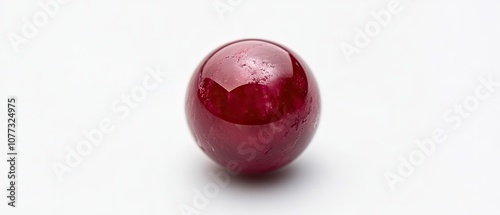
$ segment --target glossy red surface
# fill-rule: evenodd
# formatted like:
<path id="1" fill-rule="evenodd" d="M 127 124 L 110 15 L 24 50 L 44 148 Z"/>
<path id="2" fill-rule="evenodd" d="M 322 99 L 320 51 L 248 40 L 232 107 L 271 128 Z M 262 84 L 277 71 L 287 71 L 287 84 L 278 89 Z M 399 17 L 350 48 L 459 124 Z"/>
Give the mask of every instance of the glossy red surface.
<path id="1" fill-rule="evenodd" d="M 194 73 L 188 86 L 186 112 L 189 126 L 198 145 L 208 156 L 220 164 L 237 172 L 248 174 L 263 173 L 277 169 L 291 162 L 303 152 L 313 137 L 319 120 L 320 108 L 320 98 L 318 86 L 313 76 L 303 61 L 295 54 L 283 46 L 265 40 L 242 40 L 227 44 L 217 49 L 204 59 Z"/>

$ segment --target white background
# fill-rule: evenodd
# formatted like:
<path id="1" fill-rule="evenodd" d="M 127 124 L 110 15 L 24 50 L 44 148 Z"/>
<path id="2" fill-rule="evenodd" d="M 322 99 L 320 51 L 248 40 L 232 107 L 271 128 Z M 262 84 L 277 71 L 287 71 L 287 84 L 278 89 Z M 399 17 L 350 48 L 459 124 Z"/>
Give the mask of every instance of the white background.
<path id="1" fill-rule="evenodd" d="M 213 181 L 208 173 L 222 171 L 199 150 L 189 133 L 184 114 L 184 102 L 187 82 L 197 65 L 206 54 L 219 45 L 241 38 L 261 38 L 276 41 L 291 48 L 305 60 L 318 80 L 322 97 L 322 114 L 319 128 L 310 146 L 294 163 L 282 170 L 260 179 L 232 177 L 228 186 L 221 189 L 205 208 L 196 210 L 204 214 L 500 214 L 500 86 L 458 125 L 443 120 L 446 112 L 472 95 L 480 84 L 479 78 L 491 75 L 494 81 L 500 81 L 500 22 L 498 1 L 426 0 L 401 1 L 401 13 L 392 16 L 391 22 L 348 62 L 339 47 L 344 42 L 352 45 L 357 28 L 363 29 L 367 22 L 376 20 L 369 13 L 387 8 L 389 0 L 298 1 L 286 0 L 219 1 L 232 9 L 218 15 L 213 0 L 187 1 L 146 0 L 142 1 L 100 0 L 70 0 L 25 44 L 20 44 L 16 53 L 8 37 L 12 34 L 22 35 L 23 18 L 32 19 L 46 0 L 12 1 L 0 0 L 0 105 L 1 157 L 6 157 L 6 96 L 18 95 L 19 139 L 18 208 L 9 208 L 5 200 L 1 201 L 0 214 L 182 214 L 179 209 L 182 204 L 193 206 L 194 190 L 200 190 Z M 60 181 L 52 168 L 55 163 L 65 164 L 68 147 L 75 148 L 85 137 L 82 132 L 98 128 L 99 121 L 106 118 L 113 120 L 114 130 Z M 384 176 L 389 172 L 397 173 L 401 156 L 405 159 L 418 149 L 414 141 L 430 138 L 434 129 L 444 129 L 447 137 L 424 162 L 392 190 Z M 146 68 L 156 66 L 169 75 L 123 119 L 109 107 L 123 94 L 129 94 L 148 74 Z M 2 161 L 0 179 L 2 200 L 6 195 L 7 163 Z"/>

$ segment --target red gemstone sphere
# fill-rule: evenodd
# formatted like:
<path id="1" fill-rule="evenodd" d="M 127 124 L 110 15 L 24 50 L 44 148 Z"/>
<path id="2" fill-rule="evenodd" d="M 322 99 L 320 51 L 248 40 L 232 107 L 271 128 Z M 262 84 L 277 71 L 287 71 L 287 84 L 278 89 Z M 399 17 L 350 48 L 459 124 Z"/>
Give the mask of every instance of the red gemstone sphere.
<path id="1" fill-rule="evenodd" d="M 207 56 L 200 64 L 194 73 L 188 86 L 186 112 L 188 123 L 195 139 L 200 148 L 213 160 L 235 172 L 247 174 L 265 173 L 280 168 L 297 158 L 305 149 L 313 137 L 318 124 L 320 111 L 320 98 L 318 86 L 312 74 L 306 65 L 297 55 L 287 48 L 272 42 L 261 40 L 249 39 L 234 42 L 224 45 Z"/>

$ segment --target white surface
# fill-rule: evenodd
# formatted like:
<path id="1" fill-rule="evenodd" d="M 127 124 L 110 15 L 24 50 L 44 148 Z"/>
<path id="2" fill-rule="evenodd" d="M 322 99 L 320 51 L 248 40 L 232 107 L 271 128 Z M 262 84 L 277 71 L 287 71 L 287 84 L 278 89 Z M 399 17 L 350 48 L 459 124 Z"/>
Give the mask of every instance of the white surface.
<path id="1" fill-rule="evenodd" d="M 282 0 L 276 1 L 244 0 L 220 19 L 211 1 L 167 1 L 71 0 L 26 44 L 20 46 L 19 52 L 14 52 L 7 36 L 9 32 L 20 33 L 24 17 L 31 19 L 40 8 L 37 4 L 48 0 L 26 1 L 1 1 L 0 9 L 0 117 L 6 119 L 6 95 L 19 96 L 20 143 L 19 184 L 18 208 L 12 209 L 1 201 L 0 214 L 180 214 L 179 205 L 192 205 L 193 189 L 200 190 L 212 181 L 208 173 L 220 171 L 197 147 L 189 133 L 184 114 L 184 99 L 187 82 L 196 66 L 207 53 L 223 43 L 242 38 L 261 38 L 276 41 L 294 50 L 308 63 L 318 80 L 322 95 L 322 115 L 319 129 L 312 143 L 301 157 L 285 169 L 261 180 L 231 178 L 230 184 L 217 194 L 200 214 L 500 214 L 500 170 L 500 86 L 456 129 L 442 118 L 447 110 L 464 101 L 480 85 L 479 78 L 491 74 L 496 81 L 500 81 L 500 31 L 499 2 L 494 0 L 464 1 L 435 1 L 425 0 L 403 1 L 403 10 L 348 64 L 339 47 L 342 42 L 352 43 L 356 27 L 362 27 L 373 19 L 369 13 L 388 7 L 388 0 L 300 1 Z M 115 128 L 79 165 L 60 182 L 51 167 L 55 162 L 64 163 L 67 147 L 74 147 L 85 138 L 81 131 L 97 128 L 99 121 L 105 118 L 113 120 Z M 404 181 L 391 190 L 384 176 L 388 171 L 397 172 L 400 156 L 406 157 L 417 149 L 414 140 L 429 138 L 435 128 L 445 129 L 447 140 L 437 146 L 435 152 Z M 148 74 L 145 68 L 156 65 L 170 75 L 125 117 L 110 109 L 112 103 L 141 83 Z M 0 162 L 0 182 L 2 189 L 6 186 L 6 162 Z M 1 132 L 1 157 L 6 154 L 6 133 Z M 6 120 L 0 120 L 0 131 L 6 131 Z"/>

